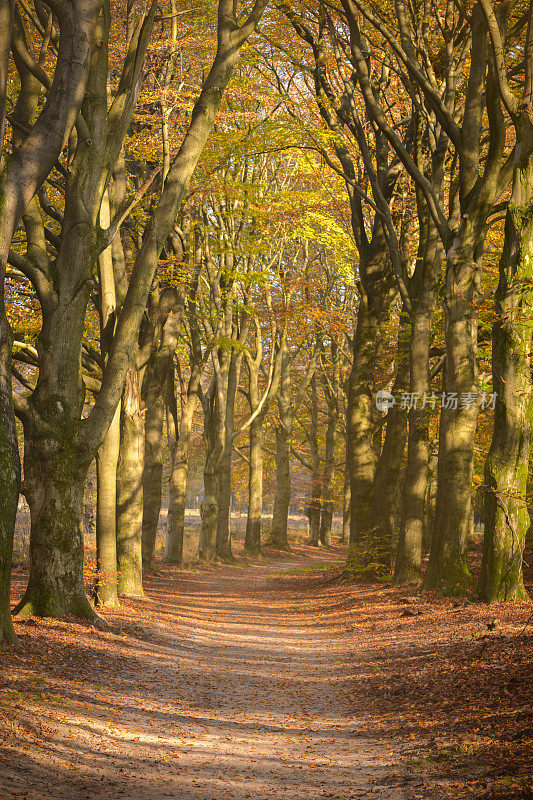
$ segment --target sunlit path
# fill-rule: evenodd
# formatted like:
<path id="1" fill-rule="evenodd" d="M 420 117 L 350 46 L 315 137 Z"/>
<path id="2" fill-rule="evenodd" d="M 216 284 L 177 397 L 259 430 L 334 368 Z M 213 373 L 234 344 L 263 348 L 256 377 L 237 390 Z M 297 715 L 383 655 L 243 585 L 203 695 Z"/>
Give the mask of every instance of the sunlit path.
<path id="1" fill-rule="evenodd" d="M 297 593 L 279 586 L 271 565 L 179 574 L 177 585 L 155 578 L 148 601 L 137 604 L 145 610 L 143 625 L 122 624 L 125 634 L 80 630 L 86 663 L 94 668 L 91 679 L 55 689 L 49 730 L 42 730 L 42 741 L 32 742 L 31 755 L 18 755 L 3 766 L 1 785 L 2 797 L 61 798 L 126 797 L 153 800 L 168 798 L 223 800 L 227 798 L 351 798 L 378 791 L 381 798 L 400 798 L 393 788 L 373 783 L 386 773 L 387 757 L 354 717 L 349 705 L 349 645 L 330 609 L 318 616 L 310 590 Z M 106 661 L 118 644 L 121 650 L 113 677 L 107 672 Z M 49 631 L 50 647 L 59 646 L 58 638 Z M 295 566 L 295 561 L 276 567 L 276 573 Z M 46 721 L 46 709 L 39 717 Z"/>

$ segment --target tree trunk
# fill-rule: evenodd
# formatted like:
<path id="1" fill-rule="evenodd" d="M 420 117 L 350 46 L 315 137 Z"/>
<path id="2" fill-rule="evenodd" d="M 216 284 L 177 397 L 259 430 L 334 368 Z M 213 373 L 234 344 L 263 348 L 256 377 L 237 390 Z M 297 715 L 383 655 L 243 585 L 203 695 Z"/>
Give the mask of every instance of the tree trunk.
<path id="1" fill-rule="evenodd" d="M 336 403 L 328 409 L 328 423 L 326 432 L 325 453 L 325 463 L 322 480 L 322 506 L 319 537 L 322 544 L 327 545 L 331 544 L 333 514 L 334 507 L 333 484 L 335 465 L 335 450 L 337 434 L 338 414 L 337 406 Z"/>
<path id="2" fill-rule="evenodd" d="M 263 462 L 262 441 L 263 419 L 260 414 L 250 425 L 249 440 L 249 471 L 248 494 L 248 509 L 246 530 L 244 546 L 247 552 L 253 555 L 259 554 L 261 549 L 261 528 L 263 493 Z"/>
<path id="3" fill-rule="evenodd" d="M 410 393 L 419 400 L 409 410 L 409 427 L 407 460 L 402 493 L 400 529 L 394 574 L 394 584 L 420 583 L 422 577 L 422 559 L 425 511 L 428 481 L 429 446 L 429 424 L 432 410 L 430 402 L 423 407 L 423 398 L 430 394 L 430 357 L 431 331 L 442 252 L 434 226 L 429 220 L 428 239 L 426 244 L 421 282 L 413 313 L 410 343 Z"/>
<path id="4" fill-rule="evenodd" d="M 181 454 L 178 446 L 172 450 L 171 459 L 171 470 L 169 482 L 169 502 L 166 538 L 163 560 L 166 563 L 181 565 L 183 560 L 184 530 L 184 525 L 187 483 L 188 462 L 187 453 Z"/>
<path id="5" fill-rule="evenodd" d="M 218 485 L 219 489 L 218 504 L 217 537 L 217 557 L 225 559 L 231 559 L 231 487 L 233 439 L 235 406 L 242 360 L 242 352 L 232 353 L 228 372 L 227 391 L 224 426 L 224 448 L 218 470 Z"/>
<path id="6" fill-rule="evenodd" d="M 157 530 L 161 508 L 162 494 L 163 454 L 162 446 L 164 407 L 164 397 L 163 386 L 158 382 L 157 387 L 148 392 L 150 400 L 146 407 L 144 436 L 145 440 L 143 481 L 142 555 L 143 568 L 152 568 L 155 562 L 155 550 Z M 156 372 L 154 378 L 160 379 Z"/>
<path id="7" fill-rule="evenodd" d="M 351 497 L 351 489 L 348 463 L 346 463 L 344 476 L 343 499 L 343 512 L 342 535 L 342 544 L 349 544 L 350 536 Z"/>
<path id="8" fill-rule="evenodd" d="M 311 402 L 309 432 L 308 437 L 311 454 L 311 498 L 307 505 L 307 514 L 309 522 L 309 532 L 310 544 L 314 546 L 318 546 L 320 537 L 320 527 L 322 490 L 318 438 L 318 402 L 316 374 L 314 374 L 311 380 L 310 388 Z"/>
<path id="9" fill-rule="evenodd" d="M 200 508 L 201 520 L 201 528 L 198 552 L 201 560 L 213 560 L 216 556 L 218 512 L 218 500 L 219 490 L 217 472 L 223 449 L 223 443 L 220 439 L 219 422 L 219 414 L 217 409 L 218 397 L 215 386 L 212 395 L 204 405 L 204 437 L 206 444 L 206 458 L 203 477 L 204 487 L 204 493 Z"/>
<path id="10" fill-rule="evenodd" d="M 98 581 L 95 593 L 96 605 L 103 607 L 118 607 L 117 580 L 116 512 L 117 498 L 117 471 L 120 443 L 120 404 L 103 443 L 99 449 L 96 457 L 97 477 L 96 540 Z"/>
<path id="11" fill-rule="evenodd" d="M 182 412 L 178 433 L 175 423 L 167 422 L 167 428 L 174 426 L 174 441 L 171 445 L 171 472 L 169 482 L 169 505 L 167 523 L 167 532 L 164 557 L 166 563 L 181 564 L 183 559 L 184 525 L 188 470 L 189 448 L 196 398 L 201 372 L 201 368 L 198 363 L 191 365 L 191 376 Z M 174 376 L 170 375 L 169 388 L 172 393 L 170 403 L 175 407 Z"/>
<path id="12" fill-rule="evenodd" d="M 117 590 L 116 519 L 116 500 L 117 468 L 120 445 L 120 404 L 119 404 L 105 438 L 97 453 L 96 461 L 97 473 L 96 545 L 97 555 L 97 585 L 95 591 L 96 605 L 103 607 L 115 607 L 119 606 Z M 101 254 L 98 260 L 100 303 L 99 309 L 100 321 L 100 346 L 102 357 L 106 358 L 115 328 L 117 313 L 117 296 L 113 263 L 112 248 L 108 247 Z M 111 212 L 109 198 L 109 191 L 105 191 L 100 208 L 100 223 L 103 228 L 107 228 L 111 221 Z"/>
<path id="13" fill-rule="evenodd" d="M 20 485 L 20 460 L 12 402 L 12 386 L 11 363 L 12 333 L 5 313 L 4 299 L 1 295 L 0 300 L 0 482 L 2 489 L 0 495 L 0 642 L 4 640 L 14 642 L 16 638 L 11 617 L 10 600 L 10 591 L 13 539 L 15 527 Z"/>
<path id="14" fill-rule="evenodd" d="M 37 616 L 58 617 L 68 613 L 95 620 L 97 616 L 90 605 L 85 592 L 83 569 L 84 558 L 83 501 L 85 482 L 88 464 L 82 460 L 72 441 L 72 432 L 67 424 L 61 433 L 49 431 L 45 438 L 25 424 L 25 441 L 24 468 L 26 495 L 31 514 L 30 557 L 30 574 L 27 589 L 14 612 L 22 616 Z"/>
<path id="15" fill-rule="evenodd" d="M 474 444 L 478 415 L 477 370 L 476 360 L 477 338 L 477 315 L 474 302 L 474 294 L 478 272 L 473 268 L 474 254 L 463 243 L 468 234 L 463 231 L 448 255 L 448 268 L 445 313 L 445 335 L 446 357 L 444 376 L 444 393 L 448 401 L 441 410 L 439 445 L 436 517 L 428 568 L 424 581 L 424 588 L 438 588 L 446 594 L 462 594 L 470 587 L 471 579 L 467 553 L 471 511 Z M 468 398 L 468 405 L 462 403 L 463 398 Z"/>
<path id="16" fill-rule="evenodd" d="M 409 328 L 407 319 L 402 315 L 400 319 L 398 334 L 397 371 L 392 393 L 398 401 L 388 410 L 385 436 L 381 454 L 375 472 L 372 508 L 372 551 L 374 562 L 373 569 L 369 563 L 366 569 L 377 577 L 390 576 L 393 559 L 393 549 L 395 537 L 398 502 L 399 497 L 398 488 L 401 465 L 407 437 L 407 411 L 398 400 L 402 392 L 406 390 L 409 380 L 409 348 L 408 344 Z"/>
<path id="17" fill-rule="evenodd" d="M 274 547 L 289 550 L 287 530 L 288 516 L 291 492 L 290 457 L 290 440 L 285 427 L 280 423 L 276 428 L 276 487 L 269 544 Z"/>
<path id="18" fill-rule="evenodd" d="M 533 307 L 533 151 L 533 122 L 528 126 L 529 140 L 518 142 L 512 195 L 506 217 L 505 240 L 499 267 L 499 283 L 496 292 L 492 355 L 493 389 L 496 394 L 493 437 L 485 468 L 485 523 L 483 557 L 479 591 L 481 599 L 490 602 L 526 599 L 527 593 L 523 585 L 522 560 L 526 534 L 530 523 L 526 498 L 532 410 L 531 363 L 531 322 Z"/>
<path id="19" fill-rule="evenodd" d="M 117 549 L 118 593 L 125 596 L 143 596 L 142 573 L 143 469 L 144 455 L 144 439 L 143 420 L 140 407 L 139 371 L 132 367 L 128 372 L 123 393 L 121 416 L 120 449 L 117 471 Z"/>
<path id="20" fill-rule="evenodd" d="M 232 455 L 232 449 L 231 444 L 226 443 L 223 454 L 217 470 L 218 481 L 218 501 L 217 534 L 216 550 L 218 558 L 225 559 L 231 559 L 231 477 L 232 471 L 231 467 Z"/>
<path id="21" fill-rule="evenodd" d="M 437 485 L 438 449 L 433 444 L 430 448 L 428 460 L 428 475 L 426 496 L 425 503 L 424 520 L 423 543 L 423 552 L 426 554 L 430 552 L 431 546 L 431 538 L 435 525 Z"/>
<path id="22" fill-rule="evenodd" d="M 352 574 L 360 574 L 365 571 L 367 564 L 373 563 L 372 550 L 370 539 L 373 487 L 377 458 L 373 443 L 374 369 L 379 337 L 378 320 L 369 308 L 365 295 L 361 293 L 354 344 L 354 353 L 352 366 L 348 382 L 348 403 L 346 420 L 347 428 L 347 456 L 349 460 L 350 487 L 351 495 L 350 539 L 346 570 Z"/>

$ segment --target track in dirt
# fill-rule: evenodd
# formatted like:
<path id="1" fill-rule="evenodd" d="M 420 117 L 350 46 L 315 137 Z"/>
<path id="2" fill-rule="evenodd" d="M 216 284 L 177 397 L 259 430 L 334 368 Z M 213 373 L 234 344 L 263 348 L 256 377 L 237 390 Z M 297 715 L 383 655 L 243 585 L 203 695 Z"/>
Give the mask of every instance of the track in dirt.
<path id="1" fill-rule="evenodd" d="M 164 570 L 149 581 L 149 600 L 130 604 L 115 617 L 115 633 L 79 627 L 78 649 L 71 657 L 79 665 L 78 682 L 55 680 L 52 691 L 49 679 L 56 648 L 59 661 L 67 623 L 42 621 L 43 666 L 54 702 L 37 708 L 37 727 L 24 755 L 18 748 L 4 750 L 5 759 L 0 780 L 0 796 L 58 800 L 128 797 L 132 800 L 252 798 L 256 800 L 275 798 L 352 798 L 373 794 L 374 781 L 384 776 L 389 757 L 354 718 L 348 702 L 351 643 L 346 638 L 332 608 L 316 606 L 316 596 L 304 578 L 282 580 L 271 575 L 299 565 L 294 559 L 282 564 L 178 573 L 174 584 Z M 381 785 L 379 798 L 399 798 L 396 788 Z M 140 612 L 141 624 L 124 620 L 134 607 Z M 18 724 L 32 726 L 30 715 Z"/>

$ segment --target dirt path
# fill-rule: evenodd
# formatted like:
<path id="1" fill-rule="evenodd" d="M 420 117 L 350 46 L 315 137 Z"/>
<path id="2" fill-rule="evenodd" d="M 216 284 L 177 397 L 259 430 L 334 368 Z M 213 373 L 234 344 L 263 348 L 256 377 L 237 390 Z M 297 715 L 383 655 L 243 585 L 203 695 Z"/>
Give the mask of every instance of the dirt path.
<path id="1" fill-rule="evenodd" d="M 19 633 L 38 654 L 40 672 L 28 676 L 21 657 L 18 672 L 15 666 L 9 690 L 21 693 L 18 711 L 13 718 L 13 737 L 0 754 L 0 797 L 60 800 L 127 797 L 132 800 L 252 798 L 256 800 L 377 797 L 392 800 L 406 796 L 384 781 L 393 757 L 355 718 L 348 701 L 353 639 L 335 619 L 334 607 L 318 607 L 309 582 L 272 579 L 273 574 L 299 565 L 294 560 L 280 565 L 225 568 L 210 572 L 179 572 L 171 583 L 166 570 L 151 579 L 148 601 L 130 602 L 115 618 L 114 632 L 77 627 L 76 641 L 72 645 L 72 623 L 50 621 L 18 624 Z M 65 674 L 65 661 L 75 667 L 76 681 Z M 143 620 L 140 625 L 131 621 L 133 611 Z M 29 740 L 24 753 L 16 743 Z"/>

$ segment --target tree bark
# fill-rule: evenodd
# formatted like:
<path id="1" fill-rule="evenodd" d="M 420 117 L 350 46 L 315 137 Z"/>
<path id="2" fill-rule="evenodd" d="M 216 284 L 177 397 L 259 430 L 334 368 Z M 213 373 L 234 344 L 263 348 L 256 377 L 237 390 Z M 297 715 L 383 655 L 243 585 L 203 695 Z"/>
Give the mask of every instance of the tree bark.
<path id="1" fill-rule="evenodd" d="M 445 312 L 445 341 L 446 359 L 444 373 L 444 395 L 452 399 L 450 408 L 442 407 L 440 420 L 436 515 L 429 562 L 424 581 L 425 588 L 438 588 L 446 594 L 459 594 L 467 591 L 471 583 L 471 575 L 468 563 L 468 542 L 471 512 L 474 444 L 478 415 L 477 371 L 476 357 L 477 341 L 477 314 L 475 310 L 474 295 L 479 271 L 473 269 L 474 254 L 464 242 L 472 238 L 467 231 L 469 221 L 463 221 L 462 234 L 458 236 L 457 246 L 448 255 L 448 267 Z M 461 398 L 466 396 L 472 399 L 472 405 L 462 407 Z"/>
<path id="2" fill-rule="evenodd" d="M 66 424 L 61 432 L 49 428 L 43 437 L 44 430 L 26 421 L 24 458 L 25 492 L 31 514 L 30 555 L 30 573 L 28 585 L 22 599 L 13 612 L 21 616 L 37 616 L 58 617 L 68 613 L 94 620 L 97 616 L 90 605 L 85 592 L 83 570 L 84 554 L 83 517 L 83 500 L 86 473 L 88 466 L 81 453 L 74 445 L 71 426 Z"/>
<path id="3" fill-rule="evenodd" d="M 96 455 L 97 479 L 96 538 L 97 554 L 97 566 L 98 580 L 95 594 L 96 604 L 102 607 L 118 607 L 117 580 L 117 553 L 116 518 L 117 496 L 117 469 L 120 447 L 120 406 L 119 406 L 104 440 Z"/>
<path id="4" fill-rule="evenodd" d="M 398 401 L 388 410 L 385 437 L 381 453 L 376 468 L 374 481 L 372 505 L 372 547 L 374 566 L 367 564 L 367 571 L 379 578 L 390 576 L 394 554 L 393 550 L 395 538 L 398 502 L 399 498 L 398 485 L 401 465 L 407 437 L 407 412 L 399 401 L 401 393 L 406 390 L 409 379 L 409 327 L 406 315 L 401 315 L 398 330 L 397 371 L 392 393 Z"/>
<path id="5" fill-rule="evenodd" d="M 218 510 L 218 488 L 217 470 L 223 450 L 224 443 L 223 434 L 219 420 L 218 395 L 213 381 L 211 395 L 204 399 L 204 438 L 206 445 L 206 458 L 203 477 L 204 487 L 204 493 L 200 508 L 201 518 L 201 528 L 199 546 L 199 557 L 203 560 L 212 560 L 216 557 Z"/>
<path id="6" fill-rule="evenodd" d="M 132 368 L 128 372 L 123 394 L 120 424 L 120 447 L 117 471 L 117 553 L 118 591 L 119 595 L 136 597 L 144 595 L 142 581 L 143 466 L 144 462 L 144 426 L 140 406 L 139 370 Z"/>
<path id="7" fill-rule="evenodd" d="M 105 25 L 109 19 L 102 14 L 101 47 L 94 48 L 84 115 L 91 136 L 77 136 L 77 150 L 66 180 L 66 199 L 59 251 L 52 270 L 49 265 L 33 269 L 28 259 L 22 263 L 40 298 L 44 324 L 39 340 L 39 380 L 31 397 L 17 396 L 17 412 L 25 424 L 50 429 L 52 442 L 62 438 L 54 432 L 68 429 L 85 469 L 96 454 L 112 421 L 131 365 L 131 360 L 159 256 L 172 227 L 191 176 L 207 140 L 226 85 L 231 77 L 241 48 L 261 17 L 265 3 L 257 0 L 246 20 L 239 26 L 232 6 L 225 0 L 219 0 L 217 53 L 192 112 L 191 120 L 145 231 L 132 271 L 94 406 L 86 417 L 82 418 L 84 399 L 80 362 L 85 316 L 92 285 L 92 272 L 99 245 L 103 250 L 113 229 L 101 239 L 96 224 L 106 182 L 117 160 L 130 120 L 137 94 L 133 89 L 141 78 L 144 56 L 156 10 L 155 2 L 135 30 L 117 94 L 108 109 L 107 98 L 108 68 Z M 74 123 L 84 91 L 87 61 L 92 47 L 92 32 L 99 4 L 85 0 L 75 4 L 54 4 L 54 9 L 69 8 L 69 24 L 77 27 L 57 61 L 65 68 L 57 85 L 56 79 L 38 122 L 8 165 L 11 171 L 18 163 L 24 174 L 29 170 L 28 180 L 20 181 L 20 173 L 15 175 L 16 197 L 9 210 L 11 222 L 0 230 L 0 279 L 7 261 L 7 248 L 24 205 L 49 172 L 70 129 L 60 111 L 68 104 L 67 119 Z M 140 522 L 130 510 L 139 532 L 130 534 L 136 539 L 134 547 L 128 547 L 130 531 L 123 525 L 117 544 L 117 558 L 123 591 L 142 592 Z M 75 569 L 57 573 L 58 608 L 66 596 L 82 596 L 83 549 L 77 546 L 70 552 L 77 561 Z M 126 483 L 118 488 L 119 509 L 124 510 L 138 498 L 142 476 L 135 473 L 136 464 L 129 463 Z M 24 603 L 42 606 L 38 577 L 47 583 L 41 565 L 35 563 Z M 62 522 L 57 519 L 57 537 L 51 513 L 47 516 L 48 558 L 62 560 L 61 549 L 56 554 L 54 542 L 62 543 Z M 2 376 L 7 360 L 0 363 L 0 403 L 8 418 L 11 384 L 3 396 Z M 6 355 L 12 341 L 1 337 L 2 317 L 0 313 L 0 355 Z M 81 511 L 81 503 L 67 500 L 72 516 Z M 133 423 L 132 437 L 142 449 L 143 437 L 138 436 Z M 43 529 L 36 520 L 35 535 L 44 539 Z M 31 550 L 38 558 L 46 549 L 44 545 Z M 50 464 L 51 475 L 42 478 L 52 481 L 55 466 Z M 6 191 L 7 182 L 2 174 L 1 191 Z M 56 107 L 50 103 L 51 96 L 60 98 Z M 15 512 L 16 502 L 5 511 Z M 46 256 L 46 242 L 39 250 Z M 63 590 L 59 585 L 62 577 L 66 585 Z M 0 434 L 0 448 L 5 438 Z"/>
<path id="8" fill-rule="evenodd" d="M 24 211 L 48 175 L 60 153 L 77 117 L 86 86 L 94 29 L 99 7 L 97 0 L 78 0 L 55 10 L 59 28 L 59 50 L 53 80 L 48 92 L 46 102 L 37 120 L 10 158 L 0 161 L 0 478 L 2 486 L 2 498 L 0 502 L 0 640 L 16 641 L 9 607 L 12 548 L 20 485 L 20 460 L 12 395 L 11 356 L 13 336 L 5 310 L 4 283 L 12 238 Z M 14 2 L 2 4 L 1 15 L 0 56 L 0 142 L 3 147 L 5 120 L 9 53 L 12 38 Z"/>
<path id="9" fill-rule="evenodd" d="M 289 546 L 287 528 L 291 491 L 290 456 L 290 438 L 284 425 L 280 423 L 275 427 L 276 437 L 276 487 L 269 544 L 276 548 L 288 550 Z"/>
<path id="10" fill-rule="evenodd" d="M 160 376 L 156 375 L 157 384 L 149 394 L 150 399 L 146 407 L 144 431 L 145 441 L 143 479 L 142 557 L 143 568 L 147 569 L 153 568 L 155 561 L 155 554 L 156 538 L 162 498 L 163 450 L 162 445 L 164 410 L 164 396 L 163 387 L 159 381 Z"/>
<path id="11" fill-rule="evenodd" d="M 328 419 L 325 442 L 324 469 L 322 479 L 322 508 L 319 534 L 321 543 L 325 545 L 331 544 L 334 505 L 333 486 L 335 467 L 335 453 L 339 415 L 340 367 L 340 356 L 338 344 L 333 338 L 331 345 L 331 353 L 333 364 L 333 372 L 331 380 L 324 379 L 324 391 L 328 408 Z"/>
<path id="12" fill-rule="evenodd" d="M 343 497 L 343 512 L 342 535 L 342 544 L 349 544 L 350 536 L 351 499 L 351 487 L 348 462 L 346 462 L 344 478 Z"/>
<path id="13" fill-rule="evenodd" d="M 533 115 L 531 108 L 522 112 L 523 116 L 519 129 L 512 193 L 506 217 L 504 246 L 499 267 L 499 281 L 495 298 L 495 316 L 492 353 L 493 389 L 496 394 L 493 437 L 485 468 L 485 525 L 483 555 L 479 592 L 481 599 L 490 602 L 526 599 L 527 593 L 523 585 L 522 560 L 526 534 L 530 523 L 526 493 L 532 416 L 531 357 L 531 321 L 533 308 Z M 528 56 L 533 69 L 533 31 L 528 31 L 531 42 Z"/>
<path id="14" fill-rule="evenodd" d="M 377 461 L 377 457 L 373 444 L 374 369 L 379 337 L 379 329 L 378 320 L 369 307 L 365 294 L 361 292 L 353 350 L 353 362 L 348 381 L 348 403 L 346 420 L 347 428 L 347 457 L 349 461 L 351 504 L 349 550 L 347 560 L 347 572 L 357 574 L 364 570 L 365 564 L 373 562 L 369 538 L 374 478 Z"/>
<path id="15" fill-rule="evenodd" d="M 97 479 L 96 545 L 97 555 L 97 584 L 95 592 L 96 605 L 103 607 L 115 607 L 119 606 L 117 590 L 116 523 L 116 500 L 117 468 L 120 446 L 120 406 L 119 406 L 96 457 Z M 102 356 L 106 358 L 115 327 L 117 312 L 117 298 L 112 250 L 109 246 L 100 256 L 98 261 L 100 300 L 99 308 L 100 322 L 100 348 Z M 104 194 L 100 210 L 100 221 L 103 228 L 108 227 L 111 221 L 109 191 Z"/>
<path id="16" fill-rule="evenodd" d="M 320 538 L 320 524 L 322 504 L 322 486 L 320 470 L 320 463 L 318 437 L 318 400 L 316 374 L 312 376 L 310 387 L 311 401 L 309 433 L 308 434 L 309 445 L 311 453 L 311 497 L 307 504 L 307 514 L 309 522 L 309 532 L 310 544 L 318 547 Z"/>
<path id="17" fill-rule="evenodd" d="M 409 410 L 409 427 L 407 460 L 402 493 L 400 529 L 393 580 L 396 585 L 421 582 L 422 577 L 422 563 L 425 511 L 428 483 L 429 449 L 429 424 L 432 410 L 431 403 L 423 404 L 430 391 L 430 356 L 431 332 L 442 253 L 436 229 L 431 220 L 427 220 L 428 234 L 423 257 L 423 269 L 412 315 L 410 346 L 410 393 L 416 398 L 415 403 Z"/>
<path id="18" fill-rule="evenodd" d="M 242 359 L 242 353 L 235 352 L 232 355 L 229 367 L 224 427 L 224 449 L 218 471 L 218 486 L 219 490 L 218 503 L 217 538 L 217 557 L 224 559 L 231 559 L 231 486 L 233 441 L 235 406 L 240 374 L 240 370 Z"/>
<path id="19" fill-rule="evenodd" d="M 249 469 L 248 492 L 248 509 L 246 530 L 244 547 L 251 555 L 259 555 L 261 548 L 261 529 L 263 494 L 263 458 L 262 445 L 263 419 L 260 414 L 250 425 L 249 438 Z"/>

